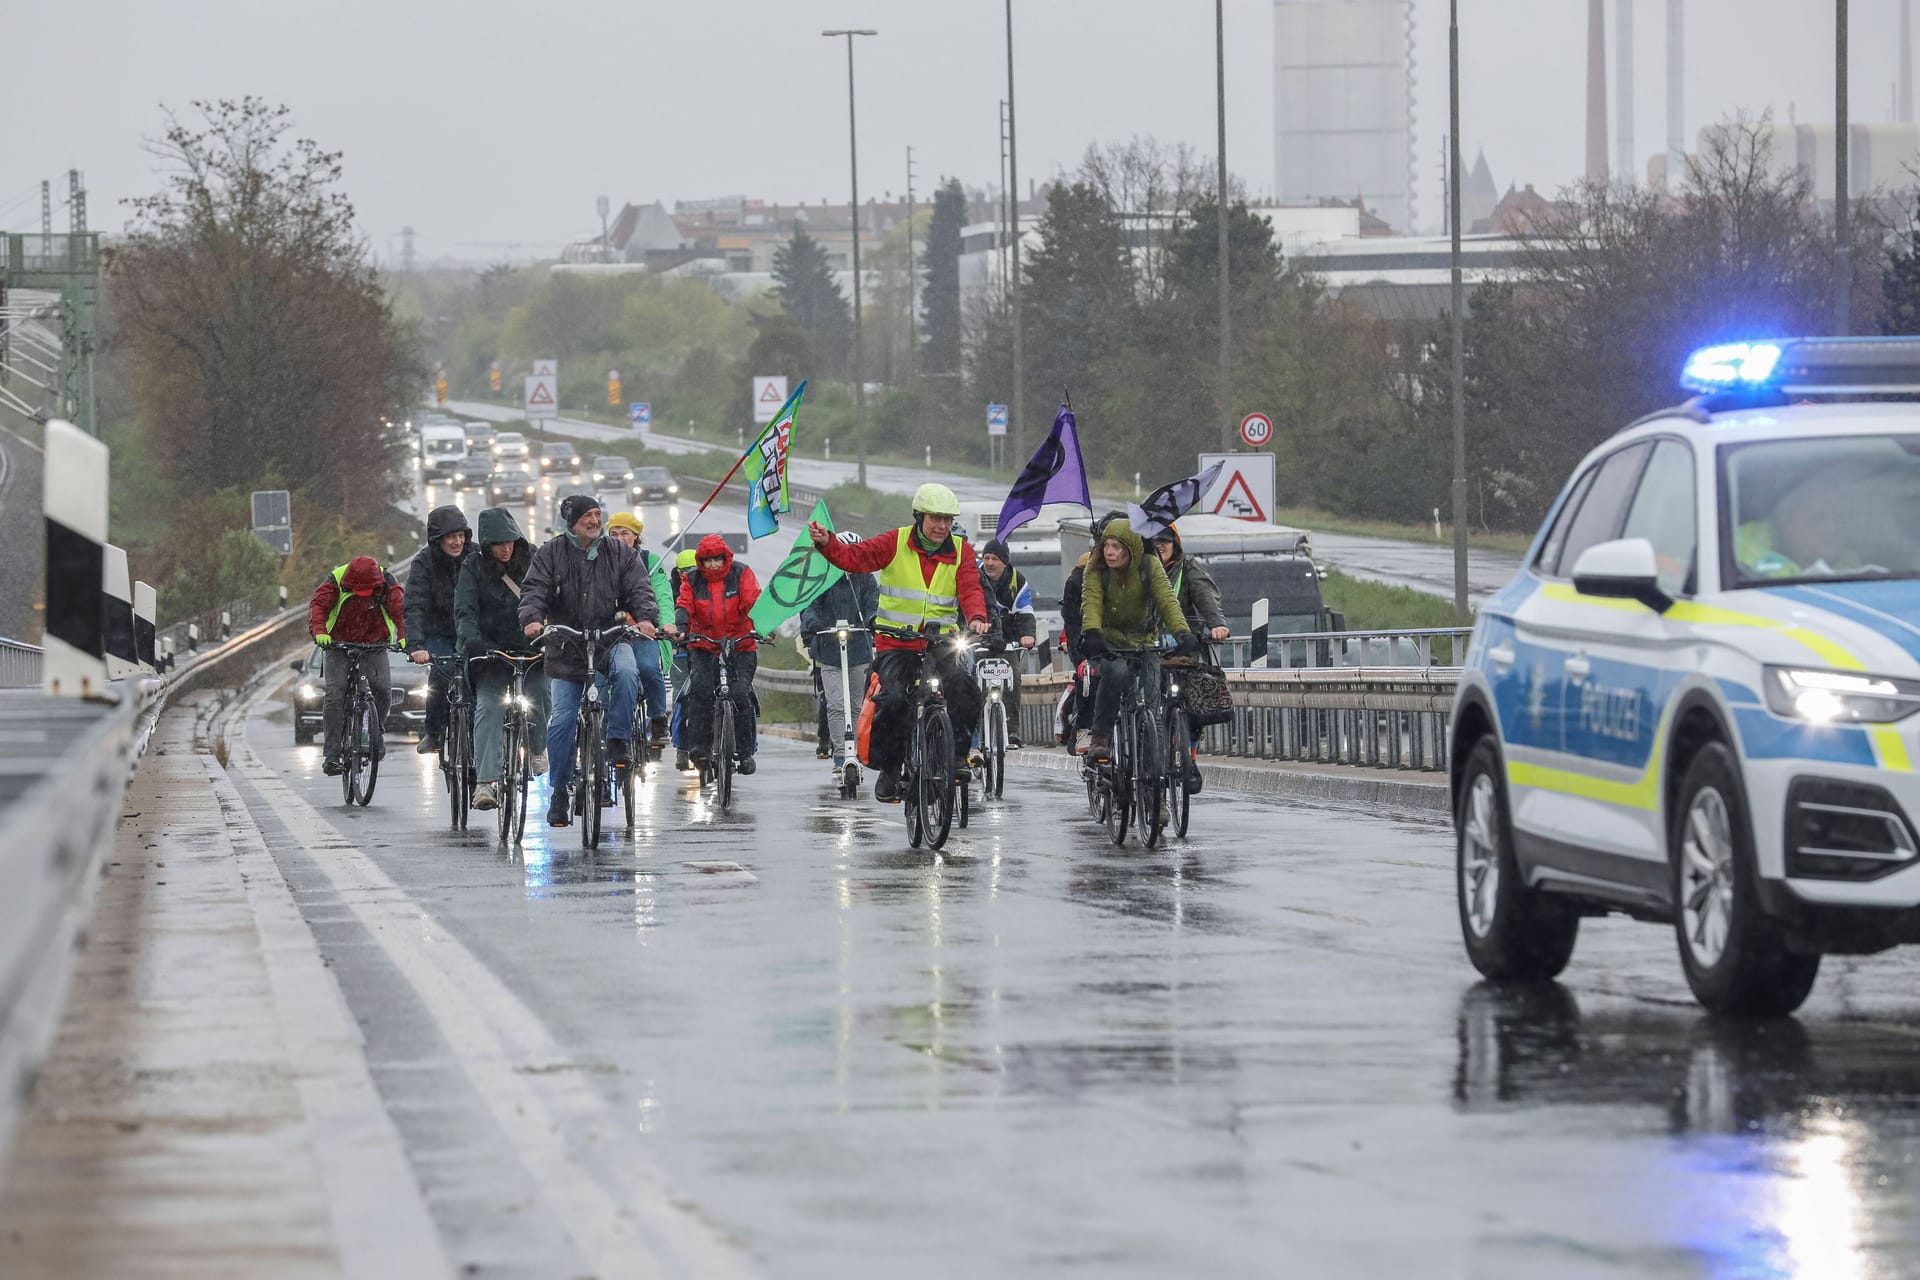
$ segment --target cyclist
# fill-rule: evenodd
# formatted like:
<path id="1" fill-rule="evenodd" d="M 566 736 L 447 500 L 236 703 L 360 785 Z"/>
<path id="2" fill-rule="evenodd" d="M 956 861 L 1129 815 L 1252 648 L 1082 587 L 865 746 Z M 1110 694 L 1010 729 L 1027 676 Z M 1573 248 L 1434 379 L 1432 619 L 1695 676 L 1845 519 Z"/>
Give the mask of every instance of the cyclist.
<path id="1" fill-rule="evenodd" d="M 888 803 L 900 799 L 899 771 L 907 750 L 914 713 L 913 686 L 929 653 L 928 635 L 955 635 L 963 624 L 977 635 L 989 630 L 987 610 L 971 545 L 951 535 L 959 507 L 957 496 L 945 485 L 928 482 L 915 491 L 911 524 L 854 544 L 842 543 L 817 522 L 808 526 L 813 543 L 829 562 L 847 572 L 878 574 L 877 624 L 919 630 L 920 636 L 909 640 L 883 634 L 877 637 L 874 667 L 880 679 L 869 747 L 871 765 L 876 772 L 875 798 Z M 931 674 L 940 677 L 953 725 L 955 759 L 966 760 L 980 710 L 980 693 L 952 647 L 943 645 L 933 652 Z"/>
<path id="2" fill-rule="evenodd" d="M 1228 639 L 1229 631 L 1221 605 L 1218 587 L 1203 562 L 1185 556 L 1176 525 L 1170 525 L 1153 538 L 1152 547 L 1173 587 L 1183 615 L 1210 640 L 1219 642 Z"/>
<path id="3" fill-rule="evenodd" d="M 987 591 L 1000 605 L 1000 634 L 1009 645 L 1031 651 L 1037 643 L 1037 625 L 1032 606 L 1032 590 L 1025 577 L 1012 565 L 1008 545 L 996 539 L 988 542 L 981 557 L 983 584 Z M 1020 662 L 1013 662 L 1013 684 L 1007 703 L 1009 710 L 1008 748 L 1016 750 L 1022 747 L 1018 731 L 1021 702 L 1021 679 Z"/>
<path id="4" fill-rule="evenodd" d="M 455 594 L 456 646 L 471 660 L 492 651 L 529 652 L 518 616 L 519 601 L 533 552 L 508 507 L 482 509 L 477 519 L 479 550 L 464 566 Z M 479 811 L 498 807 L 496 785 L 504 774 L 503 725 L 513 673 L 497 661 L 474 665 L 476 786 L 472 802 Z M 538 668 L 528 671 L 522 687 L 533 706 L 529 723 L 542 726 L 548 718 L 548 684 L 544 672 Z M 549 763 L 543 736 L 529 744 L 531 774 L 545 774 Z"/>
<path id="5" fill-rule="evenodd" d="M 662 645 L 657 642 L 633 641 L 640 683 L 640 695 L 648 708 L 650 744 L 656 751 L 665 745 L 668 737 L 666 688 L 662 659 Z M 644 522 L 638 512 L 619 512 L 607 520 L 608 533 L 636 552 L 653 586 L 657 605 L 664 606 L 665 576 L 661 559 L 644 546 Z"/>
<path id="6" fill-rule="evenodd" d="M 849 687 L 854 704 L 851 709 L 843 705 L 840 671 L 840 643 L 833 626 L 842 619 L 857 627 L 868 628 L 878 608 L 879 586 L 874 574 L 864 573 L 843 576 L 804 610 L 801 616 L 801 635 L 808 638 L 811 657 L 821 673 L 826 707 L 828 752 L 835 775 L 841 774 L 846 763 L 844 755 L 845 729 L 850 714 L 857 719 L 873 657 L 873 637 L 863 631 L 848 636 Z M 838 542 L 852 546 L 860 541 L 858 534 L 844 529 L 834 535 Z"/>
<path id="7" fill-rule="evenodd" d="M 350 643 L 385 643 L 405 645 L 401 633 L 406 597 L 401 585 L 372 558 L 363 554 L 336 568 L 312 593 L 309 608 L 309 631 L 316 644 L 324 648 L 337 640 Z M 344 661 L 325 662 L 324 733 L 324 774 L 337 777 L 343 772 L 341 734 L 349 664 Z M 384 658 L 363 663 L 380 712 L 374 719 L 372 748 L 376 759 L 384 757 L 384 723 L 390 703 L 390 669 Z"/>
<path id="8" fill-rule="evenodd" d="M 720 656 L 719 639 L 751 637 L 755 629 L 749 614 L 760 594 L 760 586 L 750 567 L 736 562 L 731 548 L 718 534 L 709 534 L 697 545 L 695 570 L 683 576 L 674 610 L 678 630 L 708 639 L 688 639 L 690 674 L 682 736 L 693 764 L 704 764 L 710 742 Z M 739 734 L 737 772 L 746 776 L 755 773 L 756 728 L 752 682 L 757 666 L 757 644 L 751 639 L 742 639 L 735 651 L 729 683 Z"/>
<path id="9" fill-rule="evenodd" d="M 653 639 L 659 616 L 649 577 L 642 569 L 638 555 L 618 540 L 603 536 L 603 511 L 597 498 L 577 493 L 563 499 L 560 509 L 564 529 L 532 553 L 517 613 L 525 637 L 537 638 L 549 621 L 580 630 L 596 630 L 621 622 L 633 622 L 646 638 Z M 550 706 L 546 745 L 551 767 L 551 799 L 546 822 L 552 828 L 569 824 L 568 787 L 571 780 L 579 704 L 583 695 L 586 666 L 584 648 L 570 640 L 545 649 Z M 639 677 L 631 646 L 610 645 L 605 664 L 611 691 L 606 723 L 608 758 L 614 765 L 631 761 L 630 744 Z"/>
<path id="10" fill-rule="evenodd" d="M 404 630 L 414 645 L 409 656 L 414 663 L 426 664 L 436 657 L 450 657 L 455 651 L 454 595 L 463 567 L 474 554 L 467 520 L 457 505 L 444 505 L 431 510 L 426 523 L 427 544 L 412 558 L 405 598 Z M 447 691 L 445 674 L 437 669 L 429 674 L 429 697 L 422 735 L 416 751 L 423 756 L 441 751 L 447 716 Z"/>
<path id="11" fill-rule="evenodd" d="M 1104 525 L 1097 561 L 1087 566 L 1082 594 L 1080 648 L 1098 669 L 1089 757 L 1099 764 L 1110 759 L 1110 739 L 1121 699 L 1131 678 L 1140 678 L 1150 698 L 1158 698 L 1159 676 L 1156 661 L 1114 653 L 1115 648 L 1137 649 L 1157 645 L 1163 633 L 1172 633 L 1177 653 L 1190 654 L 1198 649 L 1198 639 L 1188 625 L 1158 557 L 1147 555 L 1142 537 L 1121 517 Z"/>
<path id="12" fill-rule="evenodd" d="M 1079 557 L 1063 584 L 1061 605 L 1063 628 L 1062 643 L 1076 677 L 1086 656 L 1081 650 L 1082 610 L 1085 574 L 1100 549 L 1100 531 L 1114 519 L 1126 519 L 1124 511 L 1109 511 L 1093 524 L 1090 549 Z M 1082 693 L 1080 682 L 1077 678 L 1069 687 L 1066 704 L 1061 712 L 1064 725 L 1063 744 L 1070 754 L 1078 754 L 1075 742 L 1077 733 L 1087 731 L 1092 723 L 1093 700 Z"/>
<path id="13" fill-rule="evenodd" d="M 690 677 L 688 660 L 683 651 L 675 650 L 671 673 L 675 695 L 670 722 L 670 734 L 675 750 L 675 768 L 679 773 L 691 770 L 691 762 L 684 744 L 685 695 Z M 684 546 L 676 553 L 675 562 L 669 578 L 670 587 L 669 602 L 677 602 L 681 584 L 687 575 L 695 570 L 697 559 L 696 549 Z"/>

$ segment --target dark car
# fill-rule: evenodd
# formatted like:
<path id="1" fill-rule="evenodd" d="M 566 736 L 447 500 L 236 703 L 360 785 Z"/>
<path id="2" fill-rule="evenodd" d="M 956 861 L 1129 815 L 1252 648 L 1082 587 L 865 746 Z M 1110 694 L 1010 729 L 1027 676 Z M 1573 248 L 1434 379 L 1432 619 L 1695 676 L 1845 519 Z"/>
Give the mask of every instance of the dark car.
<path id="1" fill-rule="evenodd" d="M 424 725 L 428 692 L 429 666 L 412 663 L 404 652 L 388 654 L 391 704 L 385 726 L 386 732 L 419 734 Z M 294 661 L 290 666 L 302 676 L 293 687 L 293 734 L 296 745 L 309 744 L 324 733 L 324 674 L 327 651 L 315 645 L 308 658 Z"/>
<path id="2" fill-rule="evenodd" d="M 615 455 L 596 456 L 592 461 L 591 474 L 596 489 L 609 490 L 621 488 L 631 483 L 634 475 L 633 467 L 628 459 Z"/>
<path id="3" fill-rule="evenodd" d="M 538 462 L 543 473 L 556 474 L 564 473 L 577 474 L 581 468 L 581 458 L 576 446 L 564 441 L 548 441 L 541 443 Z"/>
<path id="4" fill-rule="evenodd" d="M 496 503 L 534 500 L 537 493 L 537 483 L 532 475 L 523 467 L 515 467 L 496 472 L 491 478 L 491 490 L 493 499 Z"/>
<path id="5" fill-rule="evenodd" d="M 488 457 L 471 455 L 457 465 L 452 477 L 454 487 L 463 490 L 486 491 L 493 478 L 493 463 Z"/>
<path id="6" fill-rule="evenodd" d="M 672 502 L 678 499 L 679 487 L 672 472 L 668 468 L 659 466 L 644 466 L 634 470 L 628 485 L 629 499 L 635 503 L 650 502 Z"/>

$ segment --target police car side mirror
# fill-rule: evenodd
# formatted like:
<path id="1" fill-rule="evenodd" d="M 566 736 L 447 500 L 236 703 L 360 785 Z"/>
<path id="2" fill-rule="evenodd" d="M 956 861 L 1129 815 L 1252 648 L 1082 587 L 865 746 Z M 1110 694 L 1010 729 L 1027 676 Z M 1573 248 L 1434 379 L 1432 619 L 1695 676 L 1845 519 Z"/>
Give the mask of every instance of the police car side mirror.
<path id="1" fill-rule="evenodd" d="M 1579 556 L 1573 569 L 1573 585 L 1581 594 L 1598 597 L 1636 600 L 1657 613 L 1665 613 L 1675 602 L 1660 588 L 1655 551 L 1646 538 L 1630 538 L 1600 543 L 1590 547 Z"/>
<path id="2" fill-rule="evenodd" d="M 290 668 L 297 673 L 304 673 L 306 665 L 305 659 L 296 659 L 289 663 Z"/>

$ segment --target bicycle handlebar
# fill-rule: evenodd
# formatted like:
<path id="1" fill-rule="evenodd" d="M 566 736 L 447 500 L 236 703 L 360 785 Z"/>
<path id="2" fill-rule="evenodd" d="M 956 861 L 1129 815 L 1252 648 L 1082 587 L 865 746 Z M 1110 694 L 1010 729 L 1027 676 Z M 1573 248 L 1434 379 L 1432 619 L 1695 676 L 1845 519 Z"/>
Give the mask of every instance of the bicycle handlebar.
<path id="1" fill-rule="evenodd" d="M 326 648 L 339 651 L 369 652 L 383 650 L 391 652 L 405 652 L 405 646 L 390 642 L 366 642 L 332 641 Z"/>
<path id="2" fill-rule="evenodd" d="M 639 635 L 637 626 L 630 624 L 616 624 L 606 628 L 584 630 L 555 623 L 548 623 L 543 626 L 542 635 L 534 638 L 534 643 L 540 643 L 548 633 L 556 633 L 565 638 L 598 641 L 604 641 L 612 637 L 623 637 L 628 631 Z"/>

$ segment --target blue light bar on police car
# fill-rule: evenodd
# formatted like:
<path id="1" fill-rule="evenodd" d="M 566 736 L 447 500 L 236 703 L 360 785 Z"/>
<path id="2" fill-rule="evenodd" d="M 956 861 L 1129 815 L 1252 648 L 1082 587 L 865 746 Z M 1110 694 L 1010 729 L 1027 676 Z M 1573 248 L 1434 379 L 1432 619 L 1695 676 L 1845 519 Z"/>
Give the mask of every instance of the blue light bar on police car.
<path id="1" fill-rule="evenodd" d="M 1701 349 L 1690 354 L 1680 382 L 1687 389 L 1707 394 L 1774 393 L 1785 395 L 1920 394 L 1920 338 L 1808 338 L 1729 343 Z"/>

